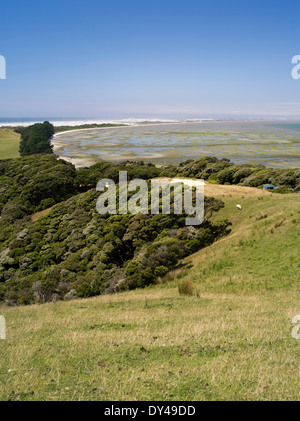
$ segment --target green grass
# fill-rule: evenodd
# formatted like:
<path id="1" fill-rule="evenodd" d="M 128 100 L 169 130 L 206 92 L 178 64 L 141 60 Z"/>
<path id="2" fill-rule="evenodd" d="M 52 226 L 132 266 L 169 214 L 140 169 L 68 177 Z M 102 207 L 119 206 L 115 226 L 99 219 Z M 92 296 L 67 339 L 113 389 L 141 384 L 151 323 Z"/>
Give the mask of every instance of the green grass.
<path id="1" fill-rule="evenodd" d="M 10 129 L 0 129 L 0 159 L 4 159 L 15 158 L 19 157 L 19 151 L 20 135 L 12 130 Z"/>
<path id="2" fill-rule="evenodd" d="M 196 272 L 192 270 L 190 276 L 201 283 L 203 290 L 240 293 L 241 291 L 250 292 L 274 291 L 291 289 L 296 291 L 300 288 L 298 284 L 300 267 L 299 251 L 300 245 L 300 235 L 299 224 L 300 220 L 299 207 L 300 195 L 279 195 L 273 194 L 269 196 L 241 198 L 237 199 L 243 208 L 240 215 L 235 208 L 237 198 L 226 198 L 227 205 L 222 213 L 233 222 L 233 230 L 232 235 L 214 244 L 211 248 L 206 250 L 194 257 L 194 263 L 197 268 Z M 207 257 L 206 264 L 198 271 L 199 265 Z"/>
<path id="3" fill-rule="evenodd" d="M 1 308 L 0 312 L 7 318 L 7 341 L 1 341 L 0 400 L 240 400 L 300 400 L 299 371 L 300 341 L 291 339 L 292 317 L 300 313 L 299 274 L 299 195 L 267 195 L 237 196 L 235 188 L 235 196 L 224 195 L 226 206 L 216 217 L 229 217 L 233 224 L 232 234 L 188 258 L 184 263 L 185 267 L 168 274 L 156 285 L 146 289 L 89 299 L 13 308 Z M 199 295 L 179 295 L 178 284 L 184 280 L 191 281 Z M 242 204 L 242 212 L 235 208 L 236 203 Z"/>

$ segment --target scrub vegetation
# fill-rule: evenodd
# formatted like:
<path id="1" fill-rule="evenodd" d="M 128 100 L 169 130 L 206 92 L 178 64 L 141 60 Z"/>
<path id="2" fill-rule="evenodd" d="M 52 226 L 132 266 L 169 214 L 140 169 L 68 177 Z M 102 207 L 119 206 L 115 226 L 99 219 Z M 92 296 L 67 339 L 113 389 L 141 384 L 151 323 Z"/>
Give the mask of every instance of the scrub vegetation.
<path id="1" fill-rule="evenodd" d="M 232 231 L 209 246 L 182 260 L 180 267 L 159 278 L 156 283 L 146 288 L 89 298 L 18 307 L 2 307 L 0 312 L 7 318 L 7 341 L 1 341 L 0 399 L 14 401 L 37 400 L 281 400 L 299 400 L 299 341 L 292 339 L 292 317 L 299 313 L 299 199 L 297 194 L 274 194 L 255 189 L 239 186 L 226 186 L 210 185 L 210 190 L 217 186 L 217 198 L 226 204 L 211 219 L 231 219 Z M 178 288 L 184 288 L 188 293 L 180 294 Z M 242 204 L 242 211 L 236 208 L 237 203 Z"/>

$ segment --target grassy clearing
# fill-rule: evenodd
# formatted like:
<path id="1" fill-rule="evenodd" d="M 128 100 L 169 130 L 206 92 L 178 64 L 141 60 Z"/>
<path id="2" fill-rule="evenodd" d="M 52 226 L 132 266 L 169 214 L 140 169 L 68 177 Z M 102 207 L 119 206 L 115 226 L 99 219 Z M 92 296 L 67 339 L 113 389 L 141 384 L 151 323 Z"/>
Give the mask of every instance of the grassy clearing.
<path id="1" fill-rule="evenodd" d="M 0 400 L 154 400 L 300 400 L 299 371 L 300 342 L 291 338 L 291 318 L 300 313 L 299 274 L 299 195 L 261 194 L 244 195 L 240 195 L 217 191 L 227 205 L 217 217 L 229 217 L 233 224 L 232 234 L 187 259 L 184 267 L 169 274 L 154 287 L 119 294 L 88 299 L 15 308 L 0 308 L 7 321 L 7 341 L 1 341 Z M 179 295 L 178 285 L 184 281 L 192 283 L 198 294 Z M 237 202 L 243 206 L 241 211 L 236 208 Z"/>
<path id="2" fill-rule="evenodd" d="M 19 151 L 20 135 L 12 130 L 8 129 L 0 129 L 0 159 L 4 159 L 15 158 L 19 157 Z"/>
<path id="3" fill-rule="evenodd" d="M 37 212 L 31 215 L 31 219 L 34 223 L 35 222 L 42 217 L 47 215 L 51 210 L 53 208 L 49 207 L 51 208 L 44 209 L 43 211 Z"/>

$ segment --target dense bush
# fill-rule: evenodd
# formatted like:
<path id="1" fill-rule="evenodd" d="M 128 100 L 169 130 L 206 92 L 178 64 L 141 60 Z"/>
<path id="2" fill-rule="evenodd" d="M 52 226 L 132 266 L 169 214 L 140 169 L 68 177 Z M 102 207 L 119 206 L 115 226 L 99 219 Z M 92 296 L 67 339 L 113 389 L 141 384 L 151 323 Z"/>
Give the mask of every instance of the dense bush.
<path id="1" fill-rule="evenodd" d="M 44 209 L 64 200 L 77 193 L 78 189 L 76 186 L 76 171 L 73 165 L 62 160 L 57 160 L 54 155 L 35 155 L 21 158 L 6 160 L 0 160 L 0 214 L 2 218 L 7 218 L 11 221 L 15 219 L 24 217 L 24 215 L 33 213 Z"/>
<path id="2" fill-rule="evenodd" d="M 101 161 L 94 165 L 89 168 L 80 168 L 77 172 L 77 176 L 76 181 L 81 187 L 81 188 L 85 186 L 89 188 L 95 187 L 98 181 L 103 178 L 113 179 L 112 180 L 117 183 L 119 180 L 119 171 L 127 171 L 128 175 L 128 181 L 138 178 L 147 180 L 153 178 L 160 176 L 162 172 L 159 168 L 155 167 L 153 164 L 149 163 L 129 161 L 121 162 L 113 162 Z"/>
<path id="3" fill-rule="evenodd" d="M 54 126 L 47 121 L 43 123 L 38 123 L 28 127 L 21 131 L 21 138 L 19 150 L 22 157 L 27 155 L 38 154 L 42 153 L 47 154 L 53 153 L 51 144 L 50 140 L 54 134 Z"/>
<path id="4" fill-rule="evenodd" d="M 221 184 L 239 184 L 252 187 L 261 187 L 265 184 L 272 184 L 284 187 L 277 192 L 285 192 L 289 189 L 299 192 L 300 178 L 300 169 L 278 169 L 268 168 L 262 165 L 235 164 L 226 159 L 218 159 L 214 157 L 204 157 L 194 161 L 189 160 L 181 164 L 177 167 L 173 166 L 166 167 L 167 171 L 175 173 L 180 176 L 201 178 L 213 182 L 217 182 Z"/>
<path id="5" fill-rule="evenodd" d="M 10 221 L 22 218 L 26 215 L 48 208 L 80 192 L 84 192 L 95 187 L 98 181 L 103 178 L 109 178 L 118 183 L 119 171 L 127 171 L 129 180 L 137 178 L 148 179 L 164 176 L 169 177 L 179 176 L 203 178 L 211 182 L 238 184 L 254 187 L 261 187 L 268 182 L 283 187 L 277 192 L 298 191 L 300 184 L 300 170 L 268 169 L 262 166 L 240 165 L 235 165 L 226 159 L 219 160 L 214 157 L 204 157 L 195 161 L 189 160 L 177 166 L 173 165 L 168 165 L 158 168 L 151 164 L 130 161 L 118 162 L 101 161 L 89 168 L 82 168 L 76 171 L 73 165 L 62 160 L 58 160 L 54 155 L 35 155 L 22 158 L 6 160 L 0 160 L 0 215 Z"/>
<path id="6" fill-rule="evenodd" d="M 14 231 L 9 233 L 0 246 L 0 297 L 10 305 L 49 301 L 77 296 L 85 297 L 119 290 L 146 286 L 154 282 L 157 277 L 163 276 L 178 263 L 179 259 L 188 255 L 211 243 L 229 230 L 229 225 L 226 220 L 213 224 L 206 216 L 204 223 L 198 227 L 186 227 L 183 215 L 99 215 L 96 210 L 96 201 L 99 194 L 94 189 L 90 191 L 74 196 L 65 202 L 55 205 L 47 216 L 41 218 L 35 223 L 25 219 L 14 226 Z M 207 215 L 223 206 L 221 201 L 210 198 L 206 201 Z"/>
<path id="7" fill-rule="evenodd" d="M 130 161 L 122 162 L 111 162 L 101 161 L 89 168 L 83 168 L 76 171 L 73 165 L 57 158 L 53 154 L 37 155 L 0 161 L 0 301 L 13 305 L 89 296 L 149 285 L 175 267 L 179 260 L 210 244 L 229 230 L 229 221 L 211 221 L 211 215 L 223 206 L 222 201 L 211 198 L 205 198 L 205 219 L 203 224 L 197 227 L 185 227 L 185 215 L 99 215 L 96 211 L 97 194 L 95 187 L 100 178 L 110 178 L 118 182 L 120 169 L 128 172 L 128 181 L 135 178 L 149 179 L 160 176 L 173 177 L 191 177 L 204 178 L 216 183 L 230 183 L 256 187 L 269 183 L 279 186 L 276 193 L 287 193 L 300 190 L 300 170 L 275 169 L 249 165 L 235 165 L 227 159 L 218 159 L 214 157 L 204 157 L 195 161 L 189 160 L 177 165 L 168 165 L 158 168 L 151 164 Z M 31 214 L 51 207 L 50 212 L 35 223 L 31 222 Z"/>

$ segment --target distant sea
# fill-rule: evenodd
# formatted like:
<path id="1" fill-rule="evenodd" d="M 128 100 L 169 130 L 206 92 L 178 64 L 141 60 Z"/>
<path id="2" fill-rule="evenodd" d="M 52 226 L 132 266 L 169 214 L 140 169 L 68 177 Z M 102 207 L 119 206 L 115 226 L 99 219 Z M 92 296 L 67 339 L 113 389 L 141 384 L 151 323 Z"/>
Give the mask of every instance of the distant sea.
<path id="1" fill-rule="evenodd" d="M 62 119 L 58 118 L 40 117 L 22 117 L 18 118 L 14 117 L 15 118 L 0 118 L 0 127 L 3 126 L 7 126 L 12 125 L 10 126 L 24 125 L 28 125 L 32 124 L 47 121 L 45 120 L 52 121 L 58 121 L 56 122 L 63 121 L 76 121 L 76 119 L 72 118 L 66 118 Z"/>
<path id="2" fill-rule="evenodd" d="M 125 124 L 132 125 L 162 123 L 171 123 L 209 121 L 213 119 L 164 119 L 152 118 L 148 119 L 132 118 L 110 119 L 98 119 L 76 118 L 69 117 L 64 118 L 50 117 L 29 117 L 23 118 L 0 118 L 0 127 L 7 126 L 15 127 L 18 126 L 28 126 L 33 124 L 42 122 L 46 121 L 50 121 L 54 126 L 77 126 L 87 124 L 103 124 L 107 123 L 116 124 Z"/>
<path id="3" fill-rule="evenodd" d="M 155 118 L 129 118 L 111 119 L 83 118 L 67 117 L 63 118 L 57 117 L 51 117 L 21 117 L 19 118 L 13 117 L 0 118 L 0 127 L 7 126 L 25 126 L 46 121 L 50 121 L 55 126 L 61 126 L 65 125 L 76 126 L 87 124 L 103 124 L 107 123 L 122 124 L 135 125 L 157 123 L 155 124 L 164 123 L 186 123 L 209 122 L 223 122 L 225 123 L 230 121 L 235 122 L 263 122 L 275 128 L 300 131 L 300 122 L 295 123 L 290 121 L 282 124 L 282 120 L 260 119 L 252 119 L 242 118 L 238 119 L 220 118 L 183 118 L 179 119 Z"/>
<path id="4" fill-rule="evenodd" d="M 279 124 L 281 125 L 276 125 L 276 127 L 284 129 L 300 131 L 300 124 Z"/>

